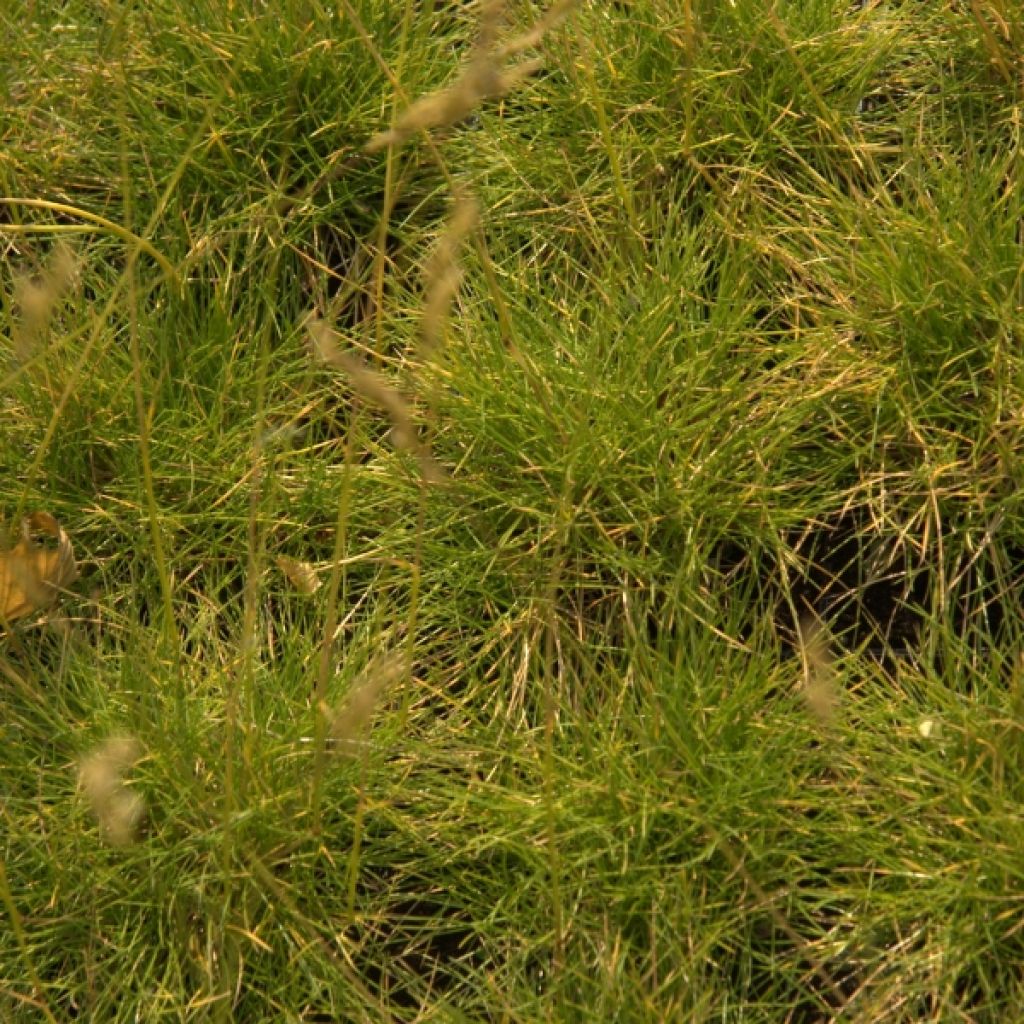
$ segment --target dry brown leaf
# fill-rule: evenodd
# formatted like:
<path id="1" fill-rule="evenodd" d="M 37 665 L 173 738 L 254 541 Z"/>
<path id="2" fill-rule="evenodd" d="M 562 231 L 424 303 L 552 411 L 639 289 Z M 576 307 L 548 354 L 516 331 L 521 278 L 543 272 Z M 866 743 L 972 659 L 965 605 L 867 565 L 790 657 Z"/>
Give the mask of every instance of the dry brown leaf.
<path id="1" fill-rule="evenodd" d="M 296 590 L 300 593 L 308 596 L 314 594 L 322 583 L 315 567 L 309 563 L 299 561 L 283 555 L 275 557 L 275 563 Z"/>
<path id="2" fill-rule="evenodd" d="M 9 622 L 50 606 L 56 602 L 61 591 L 77 579 L 78 573 L 70 540 L 53 516 L 45 512 L 37 512 L 25 518 L 22 524 L 22 537 L 16 546 L 7 552 L 0 552 L 0 619 Z M 56 546 L 41 545 L 35 538 L 40 535 L 55 539 Z"/>

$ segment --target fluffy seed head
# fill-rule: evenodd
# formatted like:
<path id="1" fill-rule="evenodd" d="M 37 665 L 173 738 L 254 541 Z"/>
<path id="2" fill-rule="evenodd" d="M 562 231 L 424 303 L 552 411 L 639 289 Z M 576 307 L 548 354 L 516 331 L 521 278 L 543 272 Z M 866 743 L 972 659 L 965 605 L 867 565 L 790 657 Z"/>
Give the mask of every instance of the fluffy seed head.
<path id="1" fill-rule="evenodd" d="M 140 758 L 142 751 L 137 739 L 125 736 L 113 736 L 83 758 L 79 766 L 79 787 L 87 799 L 99 823 L 101 832 L 106 840 L 116 846 L 126 846 L 134 840 L 145 813 L 144 799 L 125 785 L 124 776 Z"/>
<path id="2" fill-rule="evenodd" d="M 352 687 L 345 699 L 335 711 L 329 708 L 324 709 L 329 721 L 329 734 L 332 747 L 339 754 L 353 756 L 359 752 L 364 742 L 363 738 L 378 703 L 383 693 L 401 677 L 403 670 L 403 660 L 398 654 L 392 653 L 373 660 Z"/>

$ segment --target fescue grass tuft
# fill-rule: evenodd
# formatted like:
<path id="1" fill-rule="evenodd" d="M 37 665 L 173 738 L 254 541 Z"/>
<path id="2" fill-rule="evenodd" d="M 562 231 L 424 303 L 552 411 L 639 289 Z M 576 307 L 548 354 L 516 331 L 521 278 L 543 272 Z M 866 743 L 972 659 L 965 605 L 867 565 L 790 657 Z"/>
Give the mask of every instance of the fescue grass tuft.
<path id="1" fill-rule="evenodd" d="M 0 141 L 0 508 L 13 549 L 27 514 L 67 530 L 80 576 L 53 608 L 0 612 L 0 1019 L 138 1021 L 1013 1021 L 1024 998 L 1021 782 L 1024 333 L 1020 17 L 1006 0 L 948 4 L 642 0 L 626 3 L 154 2 L 120 9 L 16 2 L 0 16 Z"/>

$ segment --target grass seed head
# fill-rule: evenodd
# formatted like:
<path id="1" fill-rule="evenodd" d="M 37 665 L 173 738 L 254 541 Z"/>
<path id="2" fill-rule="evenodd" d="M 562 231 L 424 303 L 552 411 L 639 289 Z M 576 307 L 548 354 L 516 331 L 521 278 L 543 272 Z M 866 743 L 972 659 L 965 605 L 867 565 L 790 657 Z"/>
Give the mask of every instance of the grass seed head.
<path id="1" fill-rule="evenodd" d="M 452 85 L 419 98 L 398 116 L 392 129 L 374 136 L 364 149 L 369 153 L 403 144 L 420 131 L 431 131 L 450 127 L 462 121 L 484 102 L 505 96 L 542 66 L 539 60 L 526 61 L 510 67 L 503 66 L 509 57 L 538 44 L 546 32 L 564 18 L 572 4 L 558 3 L 527 32 L 503 46 L 498 46 L 498 37 L 503 23 L 506 6 L 504 0 L 490 0 L 482 5 L 479 34 L 470 57 L 462 72 Z"/>
<path id="2" fill-rule="evenodd" d="M 34 356 L 41 340 L 45 337 L 56 305 L 72 286 L 78 275 L 78 259 L 72 248 L 63 242 L 59 242 L 55 247 L 41 276 L 37 278 L 24 274 L 14 278 L 14 299 L 20 315 L 14 327 L 12 339 L 15 356 L 21 363 Z"/>
<path id="3" fill-rule="evenodd" d="M 374 712 L 383 693 L 399 679 L 403 672 L 403 660 L 400 655 L 392 653 L 373 660 L 352 687 L 342 704 L 336 709 L 325 709 L 329 722 L 329 735 L 332 748 L 339 754 L 353 756 L 362 749 L 364 742 L 363 737 L 368 728 Z"/>
<path id="4" fill-rule="evenodd" d="M 504 59 L 540 45 L 546 35 L 561 24 L 578 4 L 579 0 L 558 0 L 527 30 L 507 42 L 496 51 L 499 58 Z"/>
<path id="5" fill-rule="evenodd" d="M 424 477 L 429 483 L 441 483 L 447 479 L 443 470 L 420 439 L 413 416 L 412 403 L 378 371 L 372 368 L 353 352 L 342 350 L 337 334 L 321 318 L 311 315 L 306 322 L 312 350 L 318 360 L 345 373 L 349 378 L 353 391 L 368 403 L 382 410 L 391 422 L 390 438 L 395 447 L 414 456 L 419 463 Z"/>
<path id="6" fill-rule="evenodd" d="M 452 303 L 462 281 L 462 271 L 458 261 L 459 250 L 476 225 L 479 215 L 478 203 L 472 197 L 459 193 L 447 225 L 425 270 L 425 291 L 426 297 L 422 320 L 423 341 L 427 354 L 440 345 Z"/>
<path id="7" fill-rule="evenodd" d="M 321 581 L 315 566 L 309 563 L 296 560 L 284 555 L 275 557 L 275 562 L 282 573 L 299 593 L 306 596 L 311 596 L 319 589 Z"/>
<path id="8" fill-rule="evenodd" d="M 79 787 L 86 797 L 99 823 L 101 832 L 106 840 L 116 846 L 128 845 L 134 840 L 145 813 L 144 799 L 125 785 L 124 776 L 137 762 L 142 752 L 140 743 L 131 736 L 115 736 L 109 738 L 99 747 L 83 758 L 79 766 Z"/>
<path id="9" fill-rule="evenodd" d="M 808 709 L 821 725 L 828 726 L 834 723 L 839 707 L 839 689 L 834 662 L 824 627 L 817 617 L 807 613 L 801 620 L 799 630 L 800 653 L 803 664 L 803 692 Z"/>

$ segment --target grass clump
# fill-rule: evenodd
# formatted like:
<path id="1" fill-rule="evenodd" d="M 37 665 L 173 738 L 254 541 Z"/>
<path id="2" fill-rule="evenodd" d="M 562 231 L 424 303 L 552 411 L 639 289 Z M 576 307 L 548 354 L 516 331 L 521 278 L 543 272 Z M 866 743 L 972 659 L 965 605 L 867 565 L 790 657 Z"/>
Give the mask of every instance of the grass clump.
<path id="1" fill-rule="evenodd" d="M 560 4 L 282 2 L 266 8 L 164 1 L 114 13 L 76 2 L 3 14 L 0 321 L 3 340 L 0 502 L 13 546 L 28 513 L 66 529 L 81 576 L 56 609 L 6 622 L 1 642 L 0 1016 L 5 1020 L 454 1020 L 1007 1021 L 1020 1005 L 1024 956 L 1019 930 L 1022 508 L 1019 497 L 1022 314 L 1018 22 L 1008 5 L 678 3 Z"/>

